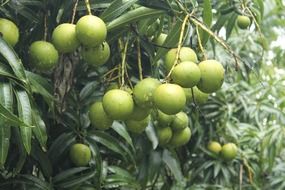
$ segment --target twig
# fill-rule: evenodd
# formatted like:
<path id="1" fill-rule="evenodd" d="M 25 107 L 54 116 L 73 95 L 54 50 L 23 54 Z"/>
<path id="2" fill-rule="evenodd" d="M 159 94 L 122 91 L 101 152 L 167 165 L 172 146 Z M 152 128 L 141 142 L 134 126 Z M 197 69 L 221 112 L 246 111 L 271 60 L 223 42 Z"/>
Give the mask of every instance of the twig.
<path id="1" fill-rule="evenodd" d="M 121 71 L 121 86 L 124 86 L 125 81 L 124 76 L 125 78 L 126 63 L 126 57 L 128 45 L 129 39 L 129 37 L 127 37 L 127 40 L 123 49 L 123 45 L 122 42 L 123 41 L 119 40 L 119 44 L 120 46 L 123 50 L 122 55 Z"/>
<path id="2" fill-rule="evenodd" d="M 73 25 L 75 18 L 76 12 L 78 4 L 78 0 L 76 0 L 76 1 L 73 8 L 72 17 L 71 22 Z"/>
<path id="3" fill-rule="evenodd" d="M 89 0 L 85 0 L 85 4 L 87 9 L 88 14 L 91 15 L 92 15 L 91 9 L 90 5 Z"/>
<path id="4" fill-rule="evenodd" d="M 240 164 L 240 168 L 239 177 L 239 190 L 242 190 L 243 174 L 243 166 L 244 165 Z"/>
<path id="5" fill-rule="evenodd" d="M 48 28 L 47 23 L 47 13 L 45 13 L 44 18 L 44 41 L 48 40 L 47 39 Z"/>
<path id="6" fill-rule="evenodd" d="M 207 60 L 207 56 L 204 50 L 201 40 L 198 27 L 196 27 L 196 31 L 198 40 L 198 44 L 201 51 L 203 55 L 204 60 Z"/>
<path id="7" fill-rule="evenodd" d="M 183 38 L 186 25 L 187 22 L 191 15 L 189 14 L 188 13 L 185 17 L 183 22 L 182 25 L 180 34 L 179 39 L 176 55 L 174 63 L 172 67 L 169 72 L 165 78 L 166 82 L 169 79 L 172 72 L 175 66 L 178 64 L 180 52 L 182 46 L 182 42 Z"/>
<path id="8" fill-rule="evenodd" d="M 138 62 L 139 76 L 140 80 L 144 79 L 143 78 L 142 68 L 141 55 L 140 40 L 138 36 L 137 39 L 137 56 Z"/>
<path id="9" fill-rule="evenodd" d="M 191 16 L 190 19 L 195 25 L 199 27 L 205 31 L 212 37 L 228 51 L 233 57 L 235 61 L 235 69 L 237 70 L 239 69 L 238 60 L 239 58 L 229 46 L 225 43 L 223 39 L 222 39 L 218 36 L 213 33 L 213 32 L 199 20 L 193 16 Z"/>

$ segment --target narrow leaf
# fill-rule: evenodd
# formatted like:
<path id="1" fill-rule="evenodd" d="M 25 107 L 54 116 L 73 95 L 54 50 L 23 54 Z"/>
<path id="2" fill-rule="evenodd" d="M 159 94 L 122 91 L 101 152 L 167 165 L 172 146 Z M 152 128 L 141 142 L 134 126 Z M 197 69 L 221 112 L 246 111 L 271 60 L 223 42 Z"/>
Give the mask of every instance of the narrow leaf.
<path id="1" fill-rule="evenodd" d="M 113 3 L 106 9 L 105 10 L 100 17 L 106 22 L 108 22 L 114 19 L 120 15 L 135 3 L 139 0 L 115 0 L 117 1 L 113 1 Z"/>
<path id="2" fill-rule="evenodd" d="M 179 181 L 183 180 L 183 176 L 182 173 L 181 168 L 177 159 L 173 157 L 172 153 L 165 149 L 163 152 L 163 157 L 162 155 L 164 163 L 168 166 L 170 170 L 173 174 L 176 180 Z"/>
<path id="3" fill-rule="evenodd" d="M 6 124 L 4 119 L 0 116 L 0 167 L 2 167 L 5 163 L 8 153 L 10 142 L 11 130 L 10 126 Z M 4 83 L 0 83 L 0 104 L 3 104 L 4 107 L 9 110 L 12 111 L 13 103 L 13 98 L 12 89 L 10 83 L 8 83 L 2 82 Z"/>
<path id="4" fill-rule="evenodd" d="M 33 132 L 35 135 L 35 136 L 39 142 L 43 150 L 44 149 L 45 151 L 46 147 L 47 137 L 46 126 L 39 113 L 38 110 L 34 109 L 32 110 L 33 122 L 35 126 L 35 127 L 32 128 Z"/>
<path id="5" fill-rule="evenodd" d="M 156 16 L 160 15 L 165 13 L 165 12 L 161 10 L 157 10 L 144 7 L 139 7 L 139 8 L 132 10 L 115 19 L 109 23 L 108 22 L 107 27 L 108 31 L 111 31 L 132 23 L 142 19 Z"/>
<path id="6" fill-rule="evenodd" d="M 21 61 L 17 55 L 11 47 L 5 42 L 1 36 L 0 37 L 0 52 L 7 61 L 11 67 L 17 77 L 25 84 L 27 84 L 27 82 L 25 74 L 23 65 Z"/>
<path id="7" fill-rule="evenodd" d="M 18 109 L 18 113 L 20 118 L 26 123 L 30 125 L 32 125 L 32 110 L 28 94 L 27 95 L 26 91 L 19 90 L 15 90 L 15 94 L 17 99 Z M 31 146 L 32 130 L 31 128 L 27 128 L 21 127 L 23 128 L 20 128 L 21 135 L 24 146 L 28 154 L 29 154 L 31 150 Z"/>

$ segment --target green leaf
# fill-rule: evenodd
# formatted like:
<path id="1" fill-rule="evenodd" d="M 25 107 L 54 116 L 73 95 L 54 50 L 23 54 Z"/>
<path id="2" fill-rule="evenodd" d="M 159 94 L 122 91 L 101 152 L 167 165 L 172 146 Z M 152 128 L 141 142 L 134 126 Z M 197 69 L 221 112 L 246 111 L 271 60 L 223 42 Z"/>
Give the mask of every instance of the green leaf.
<path id="1" fill-rule="evenodd" d="M 54 175 L 53 181 L 54 183 L 58 183 L 65 180 L 70 178 L 71 177 L 79 174 L 89 169 L 89 167 L 75 167 L 77 168 L 73 168 L 65 170 L 64 171 L 60 173 L 55 176 Z"/>
<path id="2" fill-rule="evenodd" d="M 16 100 L 17 98 L 18 109 L 18 113 L 20 118 L 26 123 L 30 125 L 32 125 L 32 118 L 33 118 L 32 114 L 32 110 L 28 94 L 27 95 L 26 91 L 20 90 L 15 90 Z M 32 130 L 31 128 L 23 127 L 19 129 L 21 133 L 22 141 L 27 152 L 29 154 L 31 150 L 31 146 Z"/>
<path id="3" fill-rule="evenodd" d="M 113 130 L 115 130 L 119 135 L 125 139 L 127 143 L 131 146 L 134 152 L 135 152 L 135 148 L 134 147 L 133 142 L 128 132 L 124 126 L 120 123 L 118 121 L 114 121 L 112 125 Z"/>
<path id="4" fill-rule="evenodd" d="M 178 159 L 174 157 L 172 153 L 166 149 L 163 151 L 163 155 L 162 157 L 163 161 L 168 167 L 174 176 L 177 181 L 182 181 L 183 179 L 183 177 L 180 165 Z"/>
<path id="5" fill-rule="evenodd" d="M 94 177 L 95 173 L 95 170 L 84 174 L 82 174 L 79 176 L 73 176 L 55 185 L 59 189 L 66 188 L 70 189 L 70 188 L 75 186 L 76 185 L 80 184 Z"/>
<path id="6" fill-rule="evenodd" d="M 17 77 L 12 73 L 11 69 L 2 63 L 0 63 L 0 76 L 6 77 L 9 78 L 16 79 L 17 81 Z"/>
<path id="7" fill-rule="evenodd" d="M 231 17 L 228 22 L 226 29 L 226 39 L 227 39 L 229 38 L 236 23 L 236 19 L 238 15 L 234 13 L 233 14 L 232 12 Z"/>
<path id="8" fill-rule="evenodd" d="M 65 152 L 68 150 L 71 145 L 71 144 L 75 142 L 75 136 L 74 134 L 70 132 L 71 133 L 63 133 L 54 140 L 48 151 L 48 154 L 51 161 L 54 165 L 57 162 L 64 153 Z"/>
<path id="9" fill-rule="evenodd" d="M 43 149 L 45 150 L 46 149 L 47 135 L 46 126 L 39 113 L 38 110 L 37 110 L 33 108 L 32 113 L 33 118 L 33 122 L 35 127 L 32 128 L 32 130 L 35 135 L 35 136 L 39 142 L 42 148 Z"/>
<path id="10" fill-rule="evenodd" d="M 261 16 L 262 18 L 264 14 L 264 1 L 262 0 L 256 0 L 254 1 L 258 4 Z"/>
<path id="11" fill-rule="evenodd" d="M 51 107 L 54 100 L 54 96 L 52 95 L 53 89 L 52 85 L 51 85 L 47 79 L 37 74 L 27 71 L 25 71 L 27 77 L 30 83 L 32 92 L 37 93 L 43 96 L 45 100 L 49 105 Z"/>
<path id="12" fill-rule="evenodd" d="M 27 123 L 26 123 L 20 118 L 15 115 L 9 110 L 5 108 L 1 103 L 0 105 L 0 116 L 2 116 L 5 120 L 6 118 L 6 122 L 7 122 L 11 125 L 13 126 L 28 127 L 28 128 L 33 127 L 33 126 Z"/>
<path id="13" fill-rule="evenodd" d="M 93 156 L 90 158 L 95 160 L 96 174 L 95 179 L 96 177 L 96 185 L 97 189 L 101 189 L 101 185 L 103 181 L 103 171 L 104 171 L 102 159 L 100 152 L 100 150 L 98 146 L 97 147 L 97 143 L 94 139 L 87 137 L 86 139 L 88 143 L 91 150 Z"/>
<path id="14" fill-rule="evenodd" d="M 203 23 L 210 28 L 212 23 L 212 9 L 211 0 L 204 0 L 203 6 L 203 10 L 202 15 L 203 13 Z M 201 39 L 203 45 L 205 45 L 208 40 L 209 36 L 209 34 L 205 31 L 200 29 L 199 31 Z"/>
<path id="15" fill-rule="evenodd" d="M 88 98 L 95 92 L 97 91 L 95 90 L 99 87 L 100 83 L 97 81 L 94 81 L 87 83 L 84 87 L 80 92 L 79 97 L 81 101 L 82 99 L 82 101 L 87 99 Z"/>
<path id="16" fill-rule="evenodd" d="M 93 139 L 99 143 L 103 145 L 114 152 L 120 154 L 123 158 L 126 161 L 130 160 L 131 161 L 134 163 L 135 163 L 133 153 L 129 150 L 130 149 L 118 140 L 112 136 L 107 133 L 101 131 L 97 131 L 93 133 L 88 136 Z"/>
<path id="17" fill-rule="evenodd" d="M 23 65 L 21 61 L 17 55 L 11 47 L 5 42 L 1 36 L 0 37 L 0 52 L 7 61 L 11 67 L 16 76 L 25 84 L 27 84 L 27 82 L 25 74 Z"/>
<path id="18" fill-rule="evenodd" d="M 40 147 L 38 143 L 33 143 L 33 147 L 31 151 L 31 156 L 36 160 L 40 167 L 43 174 L 46 178 L 50 178 L 52 176 L 53 170 L 51 162 L 48 157 L 47 152 L 43 151 L 41 147 Z"/>
<path id="19" fill-rule="evenodd" d="M 181 20 L 178 20 L 174 26 L 173 26 L 169 32 L 165 41 L 162 46 L 164 47 L 175 48 L 177 45 L 179 39 L 180 33 L 181 28 L 182 24 Z M 153 62 L 155 63 L 168 52 L 169 49 L 163 48 L 159 48 Z"/>
<path id="20" fill-rule="evenodd" d="M 50 186 L 47 182 L 42 180 L 39 178 L 35 176 L 29 175 L 21 175 L 20 177 L 24 182 L 26 179 L 26 182 L 30 182 L 31 186 L 31 187 L 35 187 L 35 186 L 40 189 L 45 190 L 50 190 L 51 187 Z"/>
<path id="21" fill-rule="evenodd" d="M 11 130 L 10 126 L 6 124 L 4 119 L 0 116 L 0 167 L 4 166 L 8 154 L 10 142 Z M 4 82 L 0 82 L 0 104 L 3 104 L 4 107 L 9 110 L 12 111 L 13 107 L 13 97 L 12 88 L 10 84 L 11 83 Z"/>
<path id="22" fill-rule="evenodd" d="M 152 144 L 152 148 L 155 149 L 156 149 L 159 143 L 158 142 L 158 138 L 157 138 L 155 130 L 153 125 L 152 122 L 149 122 L 149 123 L 145 130 L 146 134 L 148 138 L 151 142 Z"/>
<path id="23" fill-rule="evenodd" d="M 113 1 L 113 3 L 106 9 L 105 10 L 100 17 L 106 22 L 108 22 L 114 19 L 119 16 L 126 10 L 138 1 L 139 0 L 115 0 L 117 1 Z"/>
<path id="24" fill-rule="evenodd" d="M 108 22 L 107 27 L 108 31 L 110 31 L 123 27 L 128 24 L 130 24 L 137 21 L 145 18 L 157 16 L 165 13 L 165 12 L 161 10 L 157 10 L 144 7 L 139 7 L 139 8 L 132 10 L 115 19 L 109 23 Z"/>

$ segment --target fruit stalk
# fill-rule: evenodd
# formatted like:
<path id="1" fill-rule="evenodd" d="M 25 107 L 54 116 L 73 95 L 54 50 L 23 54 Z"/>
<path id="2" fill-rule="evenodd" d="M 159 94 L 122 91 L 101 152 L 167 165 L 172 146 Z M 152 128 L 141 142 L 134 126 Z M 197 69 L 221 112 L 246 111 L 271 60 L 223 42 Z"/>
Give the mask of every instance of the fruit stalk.
<path id="1" fill-rule="evenodd" d="M 89 1 L 90 0 L 85 0 L 85 4 L 87 9 L 88 14 L 91 15 L 92 15 L 91 8 Z"/>
<path id="2" fill-rule="evenodd" d="M 45 14 L 44 19 L 44 37 L 43 38 L 45 42 L 47 38 L 48 29 L 47 24 L 47 14 Z"/>
<path id="3" fill-rule="evenodd" d="M 139 76 L 140 80 L 144 79 L 143 78 L 142 68 L 141 57 L 140 41 L 139 37 L 138 36 L 137 41 L 137 54 L 138 62 Z"/>
<path id="4" fill-rule="evenodd" d="M 186 25 L 187 22 L 190 16 L 190 14 L 187 14 L 184 19 L 182 25 L 180 34 L 179 39 L 177 50 L 175 60 L 173 65 L 166 77 L 166 81 L 167 80 L 169 79 L 174 68 L 177 64 L 179 59 L 180 51 L 182 46 L 182 42 L 183 38 Z"/>
<path id="5" fill-rule="evenodd" d="M 198 44 L 201 51 L 203 55 L 203 59 L 206 60 L 207 60 L 207 56 L 204 50 L 201 40 L 199 31 L 198 27 L 196 27 L 196 31 L 198 40 Z"/>
<path id="6" fill-rule="evenodd" d="M 232 55 L 235 61 L 235 69 L 238 70 L 239 68 L 238 60 L 241 60 L 241 58 L 237 55 L 235 53 L 220 37 L 215 34 L 206 26 L 199 20 L 193 16 L 190 15 L 190 21 L 194 23 L 197 26 L 195 27 L 200 27 L 202 29 L 206 32 L 212 37 L 224 48 Z"/>
<path id="7" fill-rule="evenodd" d="M 73 24 L 75 19 L 75 16 L 78 4 L 78 0 L 76 0 L 75 4 L 74 5 L 72 15 L 71 24 Z"/>
<path id="8" fill-rule="evenodd" d="M 126 61 L 127 48 L 128 48 L 129 37 L 128 35 L 127 40 L 124 47 L 123 48 L 123 44 L 122 40 L 119 40 L 119 45 L 121 50 L 123 50 L 122 52 L 122 56 L 121 54 L 122 57 L 121 70 L 121 86 L 124 86 L 125 81 L 124 76 L 125 78 Z"/>

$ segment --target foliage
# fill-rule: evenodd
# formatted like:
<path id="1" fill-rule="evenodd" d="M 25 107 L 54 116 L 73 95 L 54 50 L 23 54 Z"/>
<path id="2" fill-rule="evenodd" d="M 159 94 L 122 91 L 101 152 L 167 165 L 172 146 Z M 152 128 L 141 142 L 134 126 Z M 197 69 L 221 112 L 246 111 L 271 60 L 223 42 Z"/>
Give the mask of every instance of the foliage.
<path id="1" fill-rule="evenodd" d="M 256 189 L 285 189 L 284 145 L 285 127 L 284 59 L 285 50 L 271 44 L 284 29 L 284 6 L 282 0 L 268 1 L 255 0 L 251 1 L 179 0 L 102 0 L 90 1 L 92 13 L 99 16 L 106 22 L 108 30 L 107 41 L 111 48 L 111 57 L 106 65 L 96 69 L 88 67 L 80 55 L 80 48 L 74 53 L 61 55 L 60 64 L 53 72 L 38 72 L 29 63 L 28 47 L 33 41 L 45 39 L 50 42 L 52 30 L 59 24 L 72 21 L 75 13 L 75 22 L 86 13 L 86 1 L 77 1 L 35 0 L 31 1 L 1 0 L 0 5 L 0 16 L 13 20 L 20 29 L 20 40 L 13 50 L 0 36 L 0 189 L 86 189 L 91 186 L 97 189 Z M 211 95 L 207 103 L 202 105 L 188 104 L 186 111 L 189 117 L 192 134 L 190 142 L 181 148 L 173 149 L 160 147 L 152 121 L 147 127 L 144 134 L 138 135 L 127 131 L 124 122 L 115 120 L 110 130 L 102 131 L 96 130 L 91 126 L 88 116 L 89 107 L 96 100 L 100 99 L 109 85 L 116 81 L 122 86 L 133 87 L 141 77 L 150 76 L 161 79 L 168 77 L 162 65 L 164 56 L 169 48 L 177 47 L 185 15 L 190 15 L 183 36 L 183 45 L 193 48 L 198 54 L 199 59 L 214 58 L 222 63 L 226 69 L 226 80 L 221 90 Z M 223 143 L 234 142 L 239 146 L 238 156 L 233 162 L 226 162 L 207 150 L 207 145 L 212 139 Z M 74 167 L 68 156 L 69 147 L 76 142 L 86 143 L 91 147 L 92 159 L 87 167 Z M 248 30 L 240 30 L 236 25 L 236 19 L 239 14 L 245 14 L 251 18 L 252 24 Z M 156 45 L 153 41 L 162 32 L 169 34 L 162 46 Z M 126 74 L 122 73 L 122 68 L 126 68 Z"/>

